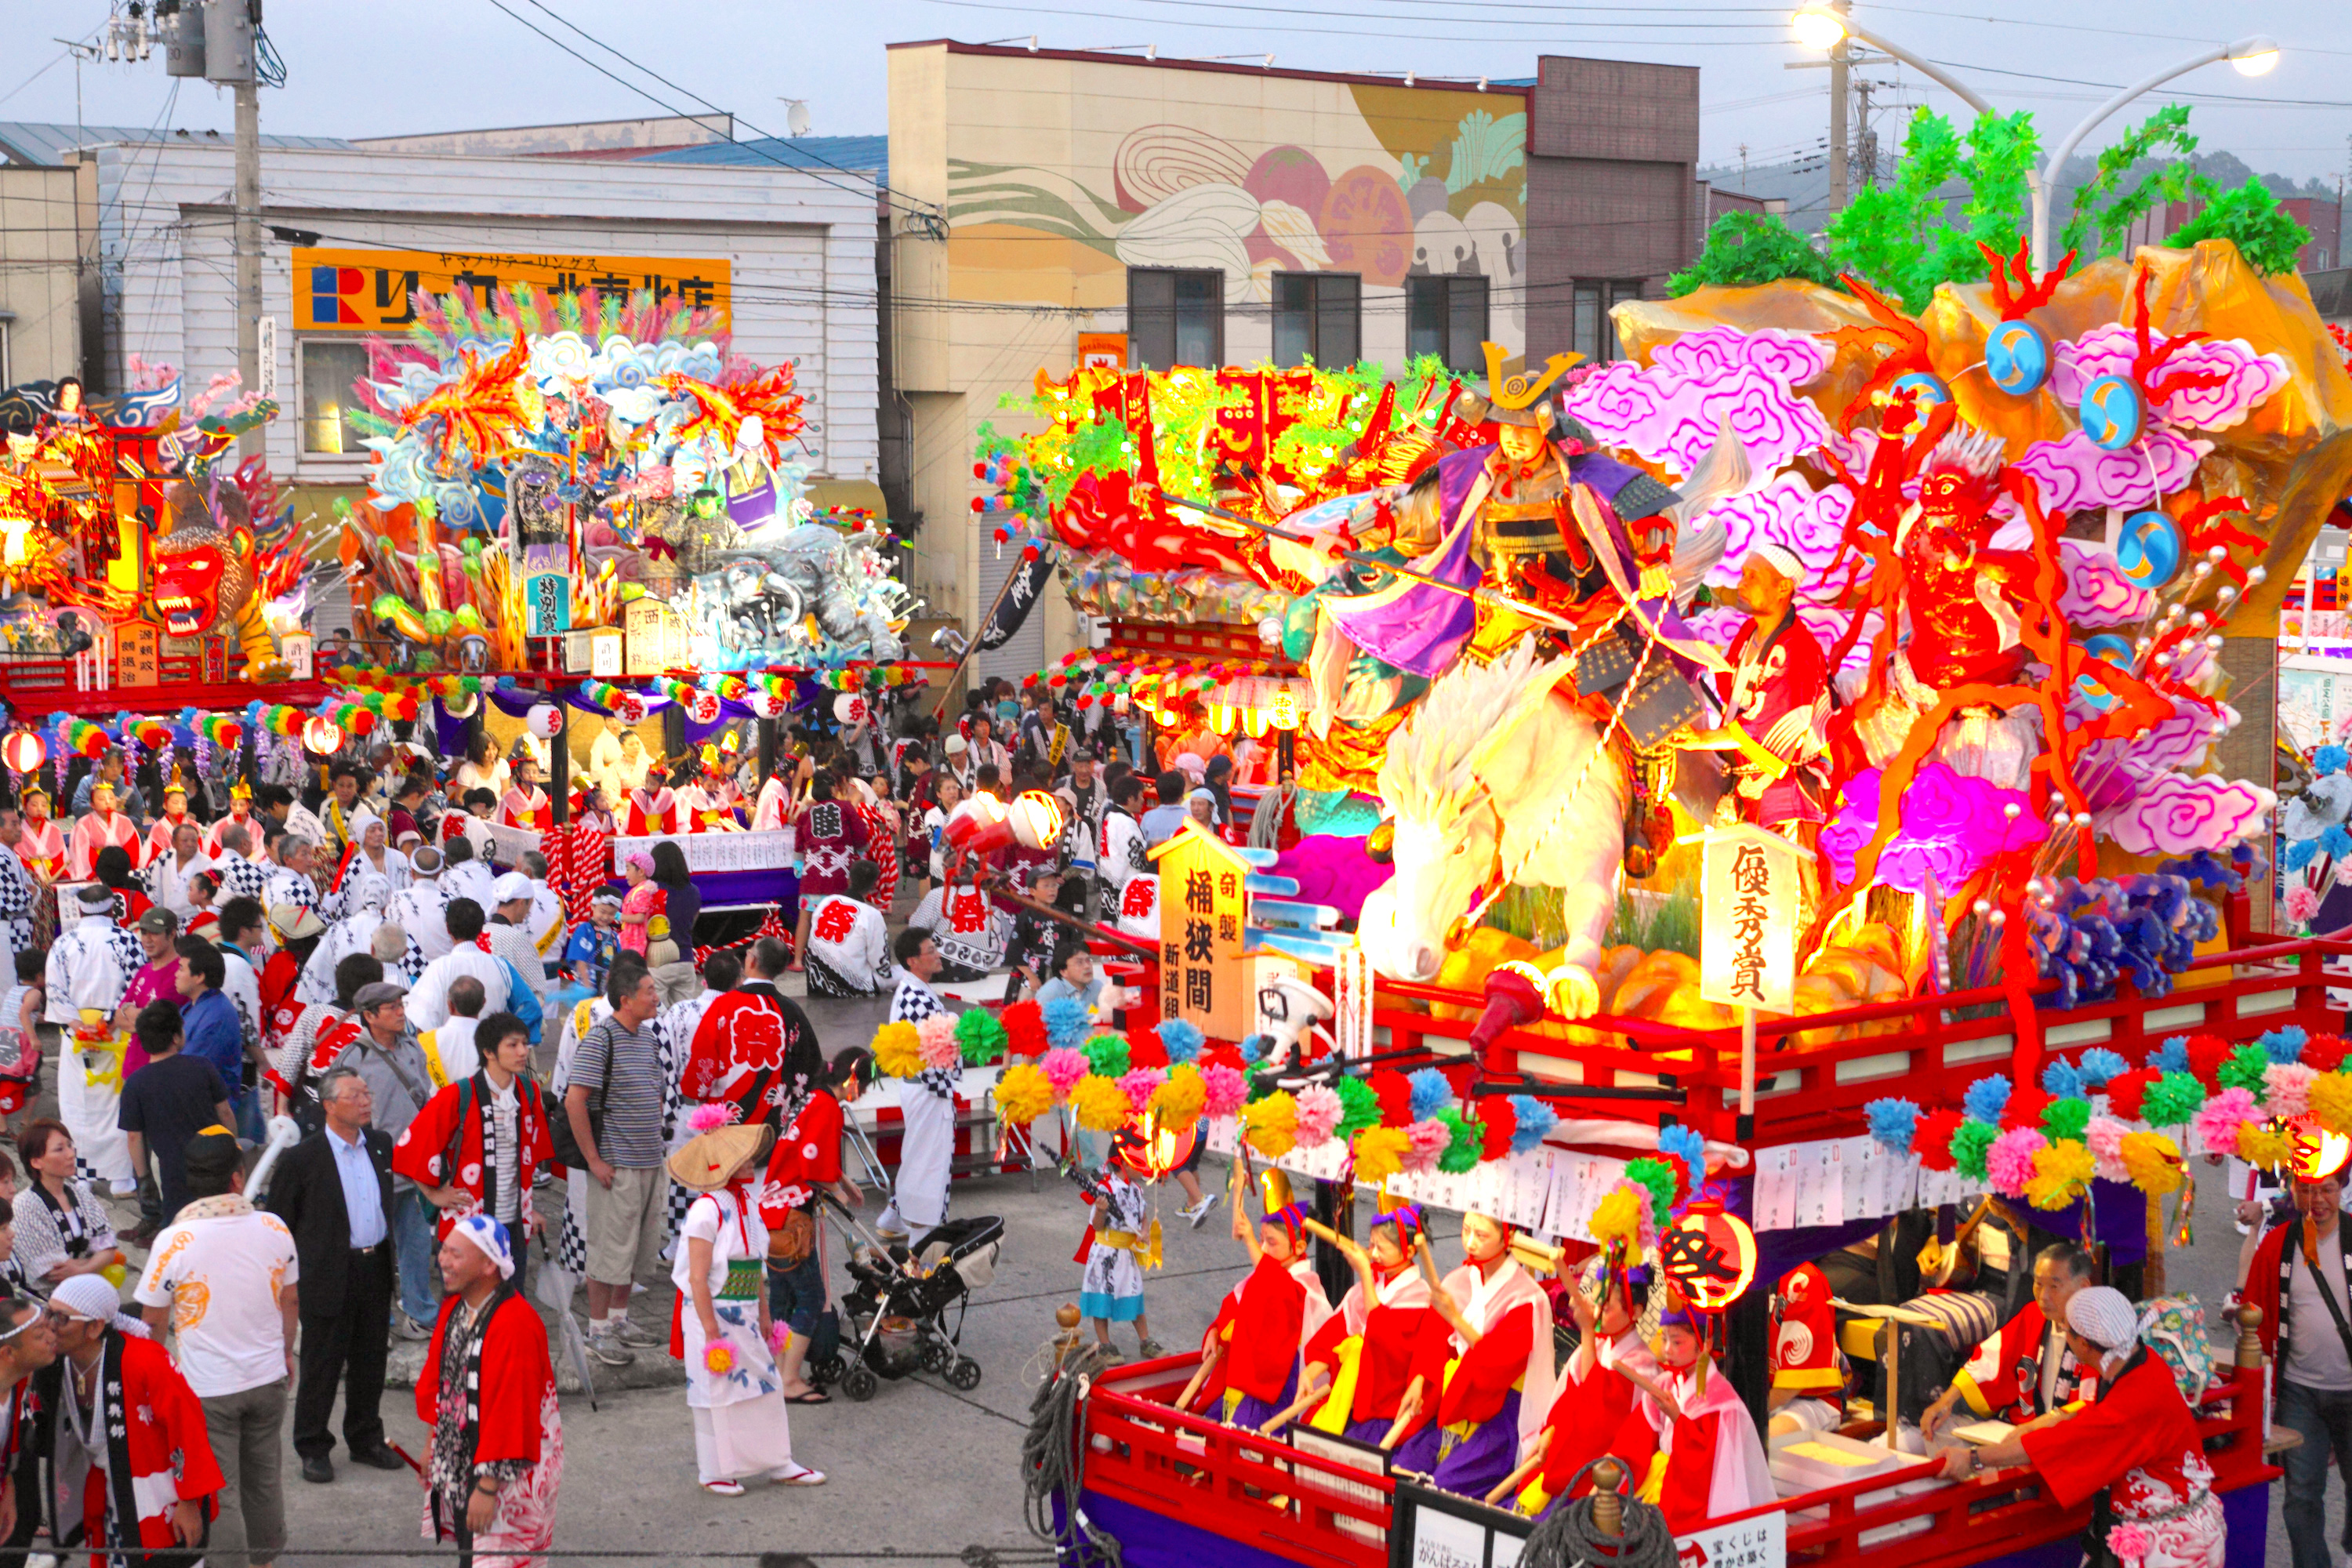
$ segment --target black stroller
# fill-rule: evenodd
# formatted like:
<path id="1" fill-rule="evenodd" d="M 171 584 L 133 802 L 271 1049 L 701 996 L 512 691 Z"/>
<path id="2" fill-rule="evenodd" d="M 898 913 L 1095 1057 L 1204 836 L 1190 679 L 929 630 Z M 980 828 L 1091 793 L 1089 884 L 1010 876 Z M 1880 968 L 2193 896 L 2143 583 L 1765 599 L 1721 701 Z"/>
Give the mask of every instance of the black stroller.
<path id="1" fill-rule="evenodd" d="M 835 1353 L 808 1364 L 808 1376 L 821 1388 L 837 1383 L 847 1398 L 862 1403 L 874 1397 L 882 1378 L 900 1379 L 919 1371 L 939 1374 L 955 1390 L 970 1392 L 982 1381 L 980 1363 L 960 1352 L 960 1338 L 970 1295 L 991 1283 L 1004 1234 L 1001 1219 L 992 1215 L 949 1221 L 909 1244 L 887 1242 L 829 1196 L 820 1198 L 844 1237 L 853 1288 L 840 1304 L 840 1346 Z M 947 1327 L 946 1312 L 952 1308 L 958 1316 L 952 1331 Z"/>

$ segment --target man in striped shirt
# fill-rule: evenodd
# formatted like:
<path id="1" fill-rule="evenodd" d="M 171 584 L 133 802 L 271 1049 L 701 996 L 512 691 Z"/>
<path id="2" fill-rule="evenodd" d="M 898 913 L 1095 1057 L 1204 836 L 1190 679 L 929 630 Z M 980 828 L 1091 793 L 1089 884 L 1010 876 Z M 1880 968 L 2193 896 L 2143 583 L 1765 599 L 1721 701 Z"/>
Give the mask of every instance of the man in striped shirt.
<path id="1" fill-rule="evenodd" d="M 635 1280 L 658 1270 L 667 1228 L 668 1175 L 661 1121 L 666 1080 L 659 1038 L 649 1026 L 658 1009 L 658 990 L 648 971 L 635 965 L 617 966 L 607 985 L 612 1016 L 590 1027 L 579 1042 L 568 1075 L 564 1110 L 588 1165 L 585 1223 L 590 1353 L 607 1365 L 625 1365 L 635 1359 L 630 1346 L 665 1344 L 667 1335 L 629 1323 L 626 1308 Z M 591 1096 L 602 1092 L 602 1131 L 590 1125 Z"/>

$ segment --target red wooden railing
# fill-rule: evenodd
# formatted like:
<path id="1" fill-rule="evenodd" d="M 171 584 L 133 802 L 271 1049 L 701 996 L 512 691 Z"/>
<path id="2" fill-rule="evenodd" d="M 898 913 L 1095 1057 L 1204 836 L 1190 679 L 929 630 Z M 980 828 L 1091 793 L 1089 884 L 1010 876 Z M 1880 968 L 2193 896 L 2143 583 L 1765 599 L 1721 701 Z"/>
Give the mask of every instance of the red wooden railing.
<path id="1" fill-rule="evenodd" d="M 1117 1370 L 1096 1378 L 1082 1408 L 1086 1488 L 1289 1561 L 1321 1568 L 1385 1568 L 1391 1484 L 1386 1479 L 1292 1449 L 1286 1444 L 1169 1407 L 1198 1360 L 1190 1353 Z M 2088 1524 L 2089 1504 L 2068 1510 L 2048 1499 L 2030 1471 L 1995 1472 L 1963 1483 L 1895 1499 L 1890 1489 L 1920 1479 L 1916 1468 L 1790 1498 L 1717 1522 L 1787 1510 L 1789 1558 L 1822 1564 L 1868 1556 L 1873 1568 L 1958 1568 L 2081 1532 Z M 2267 1482 L 2281 1473 L 2263 1457 L 2263 1370 L 2224 1367 L 2200 1401 L 2198 1424 L 2218 1493 Z M 1370 1499 L 1346 1495 L 1341 1489 L 1372 1489 Z"/>

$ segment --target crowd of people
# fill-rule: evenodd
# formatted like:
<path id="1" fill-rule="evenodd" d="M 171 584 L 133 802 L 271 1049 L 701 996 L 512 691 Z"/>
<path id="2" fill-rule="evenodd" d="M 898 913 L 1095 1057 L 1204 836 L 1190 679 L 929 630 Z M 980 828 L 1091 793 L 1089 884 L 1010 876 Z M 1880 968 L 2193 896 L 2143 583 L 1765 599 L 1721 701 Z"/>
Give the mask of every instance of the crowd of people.
<path id="1" fill-rule="evenodd" d="M 0 802 L 0 933 L 16 984 L 0 1002 L 0 1107 L 16 1157 L 0 1151 L 0 1351 L 13 1369 L 0 1510 L 13 1549 L 210 1543 L 221 1562 L 270 1563 L 286 1543 L 280 1435 L 290 1405 L 294 1467 L 308 1483 L 333 1483 L 340 1398 L 344 1462 L 394 1470 L 381 1409 L 392 1343 L 426 1345 L 416 1413 L 433 1430 L 424 1527 L 485 1563 L 528 1560 L 549 1543 L 562 1452 L 547 1331 L 522 1294 L 536 1259 L 583 1283 L 588 1353 L 607 1367 L 665 1351 L 687 1363 L 699 1481 L 721 1496 L 758 1479 L 806 1487 L 825 1478 L 793 1458 L 787 1407 L 826 1401 L 806 1364 L 827 1295 L 814 1198 L 859 1199 L 840 1162 L 845 1110 L 874 1080 L 863 1046 L 828 1052 L 782 982 L 797 973 L 813 996 L 887 998 L 889 1019 L 916 1022 L 950 1005 L 936 986 L 1002 970 L 1005 998 L 1073 996 L 1108 1020 L 1129 999 L 1094 973 L 1085 944 L 1036 906 L 1107 918 L 1151 846 L 1190 819 L 1234 834 L 1232 749 L 1210 728 L 1144 767 L 1137 734 L 992 684 L 952 723 L 863 724 L 794 743 L 766 779 L 731 731 L 668 758 L 630 729 L 597 735 L 573 776 L 565 817 L 613 836 L 794 829 L 784 934 L 719 944 L 677 842 L 625 853 L 573 922 L 541 857 L 498 833 L 552 826 L 546 742 L 472 742 L 454 760 L 388 739 L 322 761 L 273 747 L 214 757 L 215 777 L 111 751 Z M 945 1220 L 956 1116 L 953 1075 L 927 1075 L 903 1096 L 904 1152 L 884 1231 L 917 1234 Z M 1051 791 L 1071 827 L 1052 852 L 1009 850 L 990 862 L 1022 900 L 990 892 L 946 844 L 945 822 L 963 799 Z M 680 1300 L 667 1331 L 629 1311 L 634 1292 L 667 1273 Z M 244 1187 L 276 1116 L 297 1126 L 257 1200 Z M 1195 1224 L 1215 1202 L 1185 1171 Z M 559 1187 L 562 1218 L 542 1221 L 538 1192 Z M 41 1102 L 51 1057 L 57 1114 Z"/>

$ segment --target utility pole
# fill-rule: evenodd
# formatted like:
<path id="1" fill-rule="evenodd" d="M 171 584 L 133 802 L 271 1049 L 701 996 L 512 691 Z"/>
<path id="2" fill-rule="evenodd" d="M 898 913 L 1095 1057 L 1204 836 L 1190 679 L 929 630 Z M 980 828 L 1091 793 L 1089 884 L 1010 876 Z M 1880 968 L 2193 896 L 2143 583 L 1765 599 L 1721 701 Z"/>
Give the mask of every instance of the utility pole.
<path id="1" fill-rule="evenodd" d="M 1830 182 L 1828 214 L 1832 221 L 1847 204 L 1849 190 L 1848 153 L 1849 150 L 1848 97 L 1850 89 L 1851 42 L 1843 37 L 1829 53 L 1831 120 L 1829 138 Z M 1850 10 L 1848 0 L 1836 0 L 1835 8 L 1842 16 Z"/>
<path id="2" fill-rule="evenodd" d="M 1872 128 L 1871 96 L 1875 84 L 1865 77 L 1853 81 L 1853 90 L 1856 97 L 1857 140 L 1861 166 L 1859 184 L 1864 188 L 1874 187 L 1876 181 L 1877 164 L 1875 134 Z"/>
<path id="3" fill-rule="evenodd" d="M 260 272 L 260 175 L 256 34 L 259 22 L 260 0 L 206 0 L 205 19 L 205 79 L 233 88 L 235 106 L 235 210 L 234 238 L 237 320 L 238 370 L 243 389 L 249 394 L 262 387 L 266 380 L 259 360 L 259 321 L 262 311 Z M 264 432 L 257 427 L 240 437 L 240 458 L 257 457 L 264 452 Z"/>
<path id="4" fill-rule="evenodd" d="M 1741 172 L 1741 194 L 1746 195 L 1748 174 L 1748 154 L 1749 147 L 1748 143 L 1742 142 L 1738 146 Z"/>

